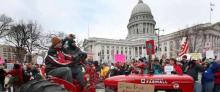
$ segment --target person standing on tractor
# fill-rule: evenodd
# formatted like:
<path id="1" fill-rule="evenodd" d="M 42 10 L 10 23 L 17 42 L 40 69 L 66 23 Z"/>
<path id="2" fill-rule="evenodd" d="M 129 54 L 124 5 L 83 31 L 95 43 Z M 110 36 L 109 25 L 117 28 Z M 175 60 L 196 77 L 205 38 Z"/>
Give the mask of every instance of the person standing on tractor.
<path id="1" fill-rule="evenodd" d="M 71 67 L 72 73 L 73 78 L 74 78 L 79 82 L 81 87 L 85 86 L 85 81 L 83 79 L 82 65 L 82 61 L 83 63 L 87 57 L 87 54 L 81 51 L 80 48 L 77 47 L 75 40 L 75 35 L 73 34 L 69 34 L 64 40 L 63 38 L 62 44 L 64 48 L 65 53 L 67 53 L 73 56 L 74 59 L 73 60 L 74 62 Z"/>
<path id="2" fill-rule="evenodd" d="M 72 76 L 71 69 L 68 67 L 71 62 L 72 64 L 72 57 L 67 55 L 63 53 L 62 48 L 62 44 L 61 39 L 57 37 L 53 37 L 51 41 L 52 42 L 52 46 L 50 48 L 49 47 L 48 54 L 45 60 L 46 68 L 45 68 L 47 76 L 48 75 L 50 75 L 61 78 L 67 81 L 72 83 L 73 79 L 72 81 Z"/>

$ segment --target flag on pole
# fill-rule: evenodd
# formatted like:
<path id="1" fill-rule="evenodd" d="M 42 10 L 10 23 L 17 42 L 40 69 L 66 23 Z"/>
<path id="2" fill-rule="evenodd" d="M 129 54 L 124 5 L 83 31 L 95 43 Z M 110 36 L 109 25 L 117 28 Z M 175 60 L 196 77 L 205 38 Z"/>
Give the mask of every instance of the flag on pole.
<path id="1" fill-rule="evenodd" d="M 147 55 L 151 55 L 155 54 L 155 51 L 154 40 L 150 40 L 146 41 L 146 49 Z"/>
<path id="2" fill-rule="evenodd" d="M 211 3 L 210 2 L 210 6 L 215 6 L 215 4 Z"/>
<path id="3" fill-rule="evenodd" d="M 210 2 L 210 10 L 213 11 L 213 10 L 212 6 L 216 6 L 215 5 L 214 3 Z"/>
<path id="4" fill-rule="evenodd" d="M 185 54 L 186 54 L 189 49 L 189 44 L 187 40 L 187 37 L 183 37 L 183 39 L 181 43 L 181 46 L 179 54 L 180 57 Z"/>

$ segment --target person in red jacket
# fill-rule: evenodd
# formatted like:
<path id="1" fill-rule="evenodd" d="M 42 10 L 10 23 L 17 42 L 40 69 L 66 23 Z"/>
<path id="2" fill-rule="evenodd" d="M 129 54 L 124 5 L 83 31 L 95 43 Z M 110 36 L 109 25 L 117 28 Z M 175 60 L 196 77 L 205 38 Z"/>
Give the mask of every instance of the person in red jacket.
<path id="1" fill-rule="evenodd" d="M 220 92 L 220 68 L 218 68 L 217 72 L 215 72 L 214 86 L 214 92 Z M 217 61 L 220 61 L 220 57 L 218 57 Z"/>
<path id="2" fill-rule="evenodd" d="M 172 73 L 178 74 L 182 75 L 183 73 L 182 68 L 178 65 L 177 64 L 177 60 L 173 58 L 170 59 L 170 64 L 173 65 L 174 69 L 174 71 Z"/>
<path id="3" fill-rule="evenodd" d="M 18 89 L 19 91 L 19 86 L 22 85 L 23 81 L 23 73 L 21 65 L 17 64 L 14 64 L 14 66 L 12 70 L 7 73 L 7 75 L 11 75 L 13 77 L 10 78 L 9 85 L 12 84 L 14 88 L 15 92 L 17 92 Z"/>

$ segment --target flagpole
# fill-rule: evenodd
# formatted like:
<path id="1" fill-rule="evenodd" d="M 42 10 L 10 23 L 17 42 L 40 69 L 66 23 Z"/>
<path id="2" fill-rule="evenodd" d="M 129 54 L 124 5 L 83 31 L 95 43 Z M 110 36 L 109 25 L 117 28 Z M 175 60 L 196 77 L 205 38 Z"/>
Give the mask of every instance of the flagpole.
<path id="1" fill-rule="evenodd" d="M 209 11 L 210 11 L 209 17 L 210 23 L 212 23 L 211 20 L 212 15 L 211 14 L 212 10 L 211 5 L 211 0 L 210 3 L 210 7 Z"/>
<path id="2" fill-rule="evenodd" d="M 209 17 L 210 19 L 209 18 L 211 24 L 212 22 L 212 17 L 213 7 L 211 6 L 215 6 L 214 3 L 211 2 L 211 0 L 210 1 L 210 8 L 209 6 L 210 10 L 209 9 L 210 13 Z"/>

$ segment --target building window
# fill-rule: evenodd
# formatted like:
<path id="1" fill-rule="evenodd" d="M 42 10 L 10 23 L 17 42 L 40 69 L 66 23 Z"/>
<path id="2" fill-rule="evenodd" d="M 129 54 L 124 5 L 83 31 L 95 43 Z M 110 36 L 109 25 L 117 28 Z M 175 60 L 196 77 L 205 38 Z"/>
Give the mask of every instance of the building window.
<path id="1" fill-rule="evenodd" d="M 109 46 L 106 47 L 109 48 Z"/>
<path id="2" fill-rule="evenodd" d="M 102 50 L 102 55 L 104 55 L 104 50 Z"/>
<path id="3" fill-rule="evenodd" d="M 123 54 L 123 50 L 121 50 L 121 54 Z"/>
<path id="4" fill-rule="evenodd" d="M 109 56 L 107 56 L 108 61 L 109 60 Z"/>
<path id="5" fill-rule="evenodd" d="M 167 47 L 165 47 L 165 51 L 167 51 Z"/>
<path id="6" fill-rule="evenodd" d="M 112 46 L 112 49 L 114 49 L 114 46 Z"/>
<path id="7" fill-rule="evenodd" d="M 109 54 L 109 50 L 107 50 L 107 54 Z"/>
<path id="8" fill-rule="evenodd" d="M 145 28 L 143 28 L 143 33 L 145 33 Z"/>
<path id="9" fill-rule="evenodd" d="M 117 49 L 116 53 L 119 54 L 119 51 Z"/>
<path id="10" fill-rule="evenodd" d="M 138 27 L 137 29 L 137 34 L 139 34 Z"/>
<path id="11" fill-rule="evenodd" d="M 3 48 L 3 52 L 6 52 L 8 50 L 5 48 Z"/>
<path id="12" fill-rule="evenodd" d="M 142 47 L 139 47 L 139 55 L 143 54 L 142 53 Z"/>

